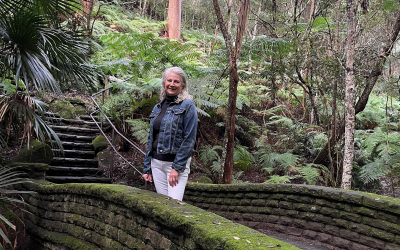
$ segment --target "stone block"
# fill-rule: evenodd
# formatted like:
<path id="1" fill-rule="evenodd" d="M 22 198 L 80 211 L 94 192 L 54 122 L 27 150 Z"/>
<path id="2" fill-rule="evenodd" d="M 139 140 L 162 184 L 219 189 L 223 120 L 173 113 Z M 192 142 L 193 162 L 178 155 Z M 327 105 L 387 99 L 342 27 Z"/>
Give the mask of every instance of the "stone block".
<path id="1" fill-rule="evenodd" d="M 259 193 L 253 192 L 249 192 L 251 193 L 246 193 L 245 196 L 246 199 L 258 199 L 259 197 Z"/>
<path id="2" fill-rule="evenodd" d="M 335 218 L 333 219 L 332 220 L 332 225 L 339 226 L 337 227 L 344 228 L 349 228 L 350 221 L 345 220 L 341 219 L 337 219 Z"/>
<path id="3" fill-rule="evenodd" d="M 387 243 L 385 246 L 385 250 L 398 250 L 400 249 L 400 245 L 392 243 Z"/>
<path id="4" fill-rule="evenodd" d="M 358 242 L 359 237 L 360 239 L 360 234 L 357 233 L 347 229 L 340 229 L 340 237 L 344 238 L 349 240 Z"/>
<path id="5" fill-rule="evenodd" d="M 341 211 L 340 214 L 340 218 L 346 220 L 360 223 L 361 222 L 362 216 L 357 214 L 346 212 L 345 211 Z"/>
<path id="6" fill-rule="evenodd" d="M 266 202 L 266 200 L 264 199 L 255 199 L 251 201 L 251 205 L 254 206 L 265 206 Z"/>
<path id="7" fill-rule="evenodd" d="M 293 226 L 297 228 L 303 229 L 307 229 L 307 223 L 309 223 L 305 220 L 298 219 L 294 219 L 293 222 Z"/>
<path id="8" fill-rule="evenodd" d="M 279 218 L 280 220 L 279 216 L 273 215 L 269 215 L 268 218 L 268 223 L 275 223 L 275 224 L 279 223 Z"/>
<path id="9" fill-rule="evenodd" d="M 395 235 L 389 232 L 375 228 L 372 228 L 371 231 L 371 236 L 375 238 L 383 240 L 387 242 L 394 242 L 395 238 Z"/>
<path id="10" fill-rule="evenodd" d="M 326 225 L 323 230 L 324 233 L 334 236 L 340 236 L 340 228 L 332 225 Z"/>
<path id="11" fill-rule="evenodd" d="M 371 230 L 372 228 L 370 226 L 362 224 L 351 222 L 349 225 L 349 229 L 353 231 L 357 232 L 366 236 L 370 236 L 371 234 Z"/>
<path id="12" fill-rule="evenodd" d="M 340 211 L 336 210 L 338 209 L 334 209 L 329 207 L 322 207 L 320 211 L 321 214 L 326 215 L 333 218 L 339 218 L 340 214 Z"/>
<path id="13" fill-rule="evenodd" d="M 351 250 L 351 244 L 352 242 L 348 240 L 338 237 L 334 237 L 336 236 L 332 237 L 331 244 L 332 245 L 336 246 L 342 249 L 349 249 Z"/>
<path id="14" fill-rule="evenodd" d="M 287 231 L 287 226 L 276 224 L 275 227 L 275 231 L 279 232 L 280 233 L 285 233 L 286 235 Z"/>
<path id="15" fill-rule="evenodd" d="M 385 242 L 382 241 L 368 236 L 360 235 L 360 238 L 358 239 L 358 243 L 368 246 L 374 249 L 378 249 L 379 250 L 384 249 L 385 245 Z"/>
<path id="16" fill-rule="evenodd" d="M 317 238 L 318 234 L 319 233 L 311 230 L 303 230 L 302 236 L 308 239 L 309 239 L 315 240 Z"/>
<path id="17" fill-rule="evenodd" d="M 323 233 L 318 233 L 317 238 L 316 236 L 316 240 L 323 243 L 332 244 L 332 238 L 333 236 Z"/>
<path id="18" fill-rule="evenodd" d="M 272 208 L 270 207 L 258 207 L 257 209 L 258 213 L 263 214 L 271 214 L 272 212 Z"/>
<path id="19" fill-rule="evenodd" d="M 295 228 L 297 227 L 287 227 L 286 229 L 286 233 L 289 235 L 297 236 L 301 236 L 303 233 L 303 229 Z"/>
<path id="20" fill-rule="evenodd" d="M 294 219 L 289 217 L 284 216 L 280 216 L 280 222 L 279 224 L 287 226 L 289 226 L 293 224 Z"/>
<path id="21" fill-rule="evenodd" d="M 392 223 L 399 224 L 400 221 L 399 220 L 400 216 L 399 215 L 395 215 L 387 213 L 383 211 L 379 211 L 377 216 L 376 217 L 381 219 Z"/>
<path id="22" fill-rule="evenodd" d="M 279 203 L 278 200 L 267 200 L 265 206 L 270 207 L 275 207 L 275 208 L 279 207 Z"/>
<path id="23" fill-rule="evenodd" d="M 301 203 L 293 203 L 293 209 L 299 211 L 304 211 L 306 212 L 310 210 L 310 205 Z"/>
<path id="24" fill-rule="evenodd" d="M 377 211 L 374 209 L 369 208 L 362 206 L 353 206 L 353 212 L 361 215 L 365 215 L 369 217 L 376 218 L 377 216 Z"/>
<path id="25" fill-rule="evenodd" d="M 272 214 L 276 215 L 280 215 L 281 216 L 286 215 L 286 210 L 284 209 L 277 208 L 273 208 L 272 210 Z"/>
<path id="26" fill-rule="evenodd" d="M 307 226 L 306 228 L 310 230 L 321 232 L 324 232 L 324 227 L 326 226 L 320 223 L 307 221 L 309 222 L 307 222 Z"/>
<path id="27" fill-rule="evenodd" d="M 363 197 L 365 197 L 365 195 L 361 193 L 357 192 L 345 191 L 343 191 L 341 196 L 341 200 L 352 204 L 361 205 L 363 204 Z"/>
<path id="28" fill-rule="evenodd" d="M 279 207 L 285 209 L 293 209 L 293 204 L 290 202 L 284 201 L 280 201 L 279 203 Z"/>

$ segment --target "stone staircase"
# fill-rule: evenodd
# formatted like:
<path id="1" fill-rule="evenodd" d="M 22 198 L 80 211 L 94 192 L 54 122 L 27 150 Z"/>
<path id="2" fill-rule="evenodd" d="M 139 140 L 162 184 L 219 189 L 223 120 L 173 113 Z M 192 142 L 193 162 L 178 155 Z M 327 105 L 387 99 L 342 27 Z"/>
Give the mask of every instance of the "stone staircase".
<path id="1" fill-rule="evenodd" d="M 59 149 L 53 149 L 54 154 L 55 156 L 51 163 L 51 167 L 46 173 L 46 180 L 55 183 L 112 183 L 110 178 L 101 177 L 102 172 L 99 166 L 98 162 L 95 158 L 95 153 L 92 142 L 95 137 L 100 134 L 99 130 L 95 122 L 94 123 L 90 116 L 79 116 L 83 120 L 67 119 L 61 118 L 58 114 L 52 113 L 48 113 L 46 117 L 49 127 L 54 130 L 62 142 L 64 149 L 64 155 L 62 155 Z"/>

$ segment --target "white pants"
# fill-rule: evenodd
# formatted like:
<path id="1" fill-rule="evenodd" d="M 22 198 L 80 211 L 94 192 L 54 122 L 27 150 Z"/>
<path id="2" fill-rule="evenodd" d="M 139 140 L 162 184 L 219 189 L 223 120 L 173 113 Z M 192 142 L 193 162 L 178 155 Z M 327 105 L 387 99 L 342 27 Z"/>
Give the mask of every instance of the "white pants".
<path id="1" fill-rule="evenodd" d="M 169 177 L 172 167 L 172 162 L 167 162 L 154 159 L 151 160 L 151 167 L 153 179 L 157 192 L 157 193 L 165 195 L 177 200 L 182 201 L 182 200 L 190 171 L 190 166 L 191 158 L 189 158 L 187 162 L 185 170 L 183 173 L 179 173 L 178 178 L 178 184 L 173 187 L 169 184 Z"/>

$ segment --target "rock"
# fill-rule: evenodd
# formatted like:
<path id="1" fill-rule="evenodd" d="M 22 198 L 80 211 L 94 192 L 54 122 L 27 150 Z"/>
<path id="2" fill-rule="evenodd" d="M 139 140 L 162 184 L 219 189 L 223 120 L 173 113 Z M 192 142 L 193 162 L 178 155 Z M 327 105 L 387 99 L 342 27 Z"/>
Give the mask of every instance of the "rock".
<path id="1" fill-rule="evenodd" d="M 54 156 L 53 152 L 50 146 L 45 143 L 40 142 L 36 140 L 32 140 L 30 144 L 30 146 L 31 147 L 22 149 L 18 155 L 11 159 L 11 163 L 12 162 L 39 163 L 41 163 L 50 164 Z"/>
<path id="2" fill-rule="evenodd" d="M 97 153 L 107 148 L 108 146 L 108 142 L 104 136 L 102 135 L 100 135 L 96 137 L 92 142 L 95 152 Z"/>

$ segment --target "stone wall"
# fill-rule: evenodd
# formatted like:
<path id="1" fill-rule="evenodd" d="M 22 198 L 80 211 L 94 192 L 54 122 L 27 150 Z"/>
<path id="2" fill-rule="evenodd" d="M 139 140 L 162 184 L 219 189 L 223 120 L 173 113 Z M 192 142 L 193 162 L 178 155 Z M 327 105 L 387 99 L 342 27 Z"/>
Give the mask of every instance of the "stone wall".
<path id="1" fill-rule="evenodd" d="M 34 183 L 24 185 L 25 189 L 37 192 L 24 195 L 25 202 L 30 205 L 25 208 L 31 213 L 26 213 L 25 220 L 28 231 L 35 243 L 32 249 L 50 249 L 54 250 L 75 249 L 83 250 L 100 249 L 104 250 L 129 249 L 268 249 L 294 250 L 298 248 L 274 239 L 242 225 L 234 223 L 217 215 L 188 204 L 184 205 L 178 204 L 176 200 L 168 199 L 164 196 L 151 192 L 125 186 L 98 184 L 53 184 L 43 181 L 38 181 Z"/>
<path id="2" fill-rule="evenodd" d="M 232 185 L 221 185 L 189 183 L 186 189 L 184 200 L 189 203 L 254 229 L 266 229 L 323 242 L 341 249 L 362 250 L 375 250 L 379 249 L 396 250 L 400 249 L 400 200 L 393 198 L 373 194 L 314 186 L 302 185 L 254 184 Z"/>

